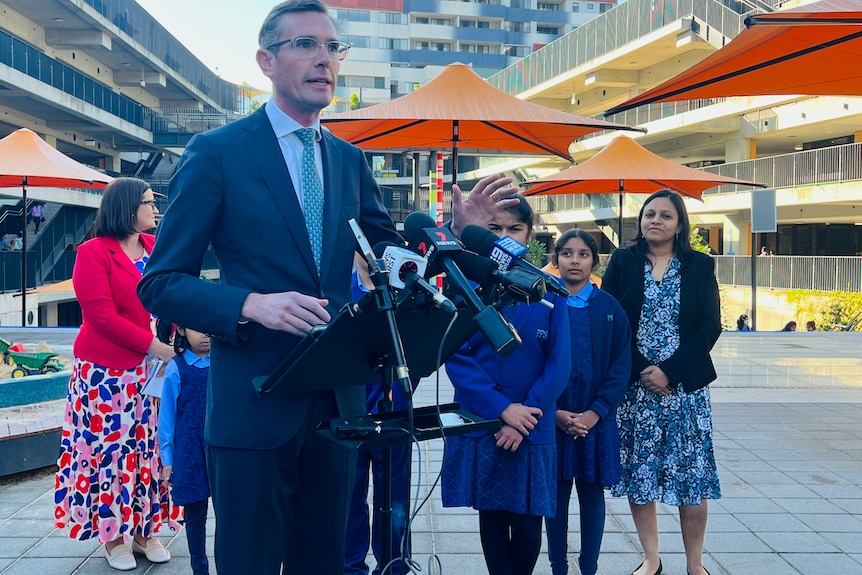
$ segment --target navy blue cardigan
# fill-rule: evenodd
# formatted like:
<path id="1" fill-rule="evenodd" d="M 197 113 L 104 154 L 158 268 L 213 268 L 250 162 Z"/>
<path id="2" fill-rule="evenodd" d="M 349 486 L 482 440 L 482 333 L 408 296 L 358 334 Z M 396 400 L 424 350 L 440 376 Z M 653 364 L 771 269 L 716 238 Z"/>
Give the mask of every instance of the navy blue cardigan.
<path id="1" fill-rule="evenodd" d="M 591 409 L 604 421 L 608 416 L 615 418 L 616 409 L 623 397 L 630 381 L 629 376 L 631 369 L 631 354 L 629 350 L 632 341 L 630 328 L 623 307 L 609 294 L 595 288 L 589 299 L 588 314 L 591 327 L 592 346 L 592 365 L 593 377 L 590 383 L 592 401 L 586 409 Z M 558 400 L 557 405 L 558 409 L 572 410 L 572 406 L 567 405 L 564 393 Z M 587 360 L 584 358 L 572 357 L 572 363 Z"/>
<path id="2" fill-rule="evenodd" d="M 679 323 L 680 347 L 668 358 L 658 365 L 667 376 L 672 388 L 682 385 L 684 390 L 689 393 L 704 387 L 716 379 L 716 372 L 709 354 L 721 332 L 719 292 L 712 258 L 699 252 L 693 252 L 685 256 L 679 254 L 681 279 Z M 632 248 L 620 248 L 613 253 L 602 280 L 602 289 L 615 297 L 620 303 L 628 316 L 633 335 L 632 352 L 632 381 L 638 379 L 639 373 L 651 364 L 639 351 L 636 343 L 637 331 L 644 298 L 644 263 L 648 260 Z"/>

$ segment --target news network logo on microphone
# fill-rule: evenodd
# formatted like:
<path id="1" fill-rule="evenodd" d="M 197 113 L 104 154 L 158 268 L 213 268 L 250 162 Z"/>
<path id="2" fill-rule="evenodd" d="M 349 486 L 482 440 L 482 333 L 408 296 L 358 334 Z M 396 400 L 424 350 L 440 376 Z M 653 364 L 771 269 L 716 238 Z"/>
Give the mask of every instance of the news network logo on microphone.
<path id="1" fill-rule="evenodd" d="M 451 233 L 451 231 L 445 228 L 430 228 L 428 229 L 423 229 L 416 247 L 418 252 L 430 260 L 433 260 L 437 252 L 460 251 L 461 247 L 460 243 Z"/>
<path id="2" fill-rule="evenodd" d="M 516 260 L 524 256 L 527 251 L 527 247 L 508 236 L 504 236 L 495 242 L 488 258 L 497 263 L 499 269 L 506 272 L 512 268 Z"/>

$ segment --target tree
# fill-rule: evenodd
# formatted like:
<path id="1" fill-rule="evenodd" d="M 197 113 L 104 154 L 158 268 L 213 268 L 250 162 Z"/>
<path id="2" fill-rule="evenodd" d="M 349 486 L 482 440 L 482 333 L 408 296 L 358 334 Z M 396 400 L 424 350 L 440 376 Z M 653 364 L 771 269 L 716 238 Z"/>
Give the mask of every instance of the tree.
<path id="1" fill-rule="evenodd" d="M 355 110 L 360 108 L 360 101 L 359 97 L 356 93 L 352 93 L 349 100 L 349 104 L 350 110 Z"/>
<path id="2" fill-rule="evenodd" d="M 527 247 L 527 251 L 525 255 L 525 259 L 532 264 L 540 268 L 546 264 L 546 245 L 538 240 L 534 239 L 530 241 Z"/>
<path id="3" fill-rule="evenodd" d="M 690 243 L 693 250 L 709 255 L 712 255 L 713 251 L 703 238 L 699 233 L 699 229 L 695 225 L 691 225 Z"/>

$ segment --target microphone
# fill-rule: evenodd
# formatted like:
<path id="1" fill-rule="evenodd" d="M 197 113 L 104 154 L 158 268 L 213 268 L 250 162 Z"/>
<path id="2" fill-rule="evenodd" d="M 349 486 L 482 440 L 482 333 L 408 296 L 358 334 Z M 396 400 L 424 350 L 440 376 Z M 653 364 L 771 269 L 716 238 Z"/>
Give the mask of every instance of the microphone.
<path id="1" fill-rule="evenodd" d="M 544 299 L 547 292 L 544 279 L 523 269 L 517 268 L 507 271 L 500 271 L 496 264 L 491 260 L 469 251 L 464 251 L 459 254 L 456 260 L 466 276 L 484 287 L 488 287 L 486 302 L 495 295 L 499 296 L 501 291 L 516 301 L 527 303 L 538 302 L 553 310 L 554 304 Z M 501 301 L 505 306 L 512 302 Z M 500 289 L 493 289 L 499 286 Z"/>
<path id="2" fill-rule="evenodd" d="M 460 243 L 448 228 L 439 228 L 430 216 L 421 212 L 413 212 L 405 218 L 404 226 L 411 248 L 426 257 L 430 270 L 428 274 L 432 276 L 445 271 L 447 281 L 464 299 L 468 306 L 475 314 L 473 320 L 499 356 L 506 357 L 520 347 L 521 340 L 514 327 L 501 316 L 497 310 L 484 304 L 470 285 L 468 280 L 455 262 L 455 258 L 463 251 Z"/>
<path id="3" fill-rule="evenodd" d="M 468 249 L 482 255 L 487 254 L 489 258 L 497 263 L 501 270 L 508 271 L 517 267 L 538 276 L 544 281 L 547 290 L 562 297 L 568 297 L 569 293 L 554 276 L 543 271 L 522 258 L 527 251 L 527 247 L 508 236 L 500 238 L 488 229 L 471 224 L 466 226 L 462 232 L 462 240 Z"/>
<path id="4" fill-rule="evenodd" d="M 426 259 L 407 249 L 388 242 L 382 242 L 374 245 L 374 254 L 382 253 L 382 259 L 389 273 L 389 285 L 397 289 L 413 290 L 416 286 L 429 296 L 437 308 L 452 314 L 457 311 L 453 303 L 423 278 L 427 265 Z"/>
<path id="5" fill-rule="evenodd" d="M 437 227 L 436 222 L 428 214 L 421 212 L 411 212 L 404 220 L 404 234 L 408 241 L 411 250 L 425 257 L 430 268 L 425 277 L 432 277 L 447 271 L 443 265 L 443 261 L 462 251 L 462 246 L 449 229 L 444 227 Z"/>

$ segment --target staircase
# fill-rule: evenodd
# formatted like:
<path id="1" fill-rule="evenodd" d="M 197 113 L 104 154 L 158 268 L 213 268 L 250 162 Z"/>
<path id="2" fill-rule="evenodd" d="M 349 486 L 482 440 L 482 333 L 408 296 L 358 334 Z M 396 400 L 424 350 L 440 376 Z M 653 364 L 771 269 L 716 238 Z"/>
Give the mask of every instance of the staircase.
<path id="1" fill-rule="evenodd" d="M 43 216 L 45 221 L 40 224 L 40 233 L 46 228 L 62 206 L 60 204 L 50 203 L 43 203 Z M 26 244 L 28 247 L 33 246 L 39 235 L 34 232 L 36 226 L 32 223 L 29 223 L 26 227 Z M 29 206 L 33 206 L 32 202 Z"/>

